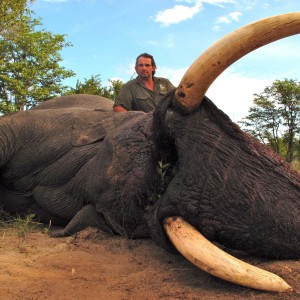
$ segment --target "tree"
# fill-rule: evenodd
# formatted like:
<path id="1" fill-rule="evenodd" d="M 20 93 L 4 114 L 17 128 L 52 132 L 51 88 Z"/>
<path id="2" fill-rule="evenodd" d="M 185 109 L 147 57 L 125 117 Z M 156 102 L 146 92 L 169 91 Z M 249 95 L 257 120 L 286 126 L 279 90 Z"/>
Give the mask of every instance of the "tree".
<path id="1" fill-rule="evenodd" d="M 70 88 L 70 90 L 63 94 L 89 94 L 102 96 L 110 99 L 114 100 L 119 93 L 124 83 L 120 80 L 113 80 L 109 79 L 110 85 L 111 86 L 102 86 L 102 82 L 100 74 L 96 74 L 98 75 L 93 75 L 88 79 L 84 78 L 84 82 L 77 80 L 76 87 L 74 88 Z"/>
<path id="2" fill-rule="evenodd" d="M 20 18 L 28 8 L 27 6 L 28 2 L 27 0 L 1 0 L 0 7 L 0 36 L 10 35 L 14 33 L 14 32 L 18 30 L 19 24 L 18 22 Z M 31 0 L 30 3 L 34 2 L 35 1 Z"/>
<path id="3" fill-rule="evenodd" d="M 37 27 L 42 25 L 39 19 L 33 19 L 31 14 L 28 10 L 25 14 L 19 17 L 19 24 L 18 31 L 15 31 L 13 35 L 0 37 L 0 112 L 25 110 L 35 105 L 39 102 L 49 99 L 60 93 L 63 88 L 62 84 L 62 80 L 75 75 L 74 72 L 67 70 L 58 64 L 62 59 L 59 52 L 63 47 L 70 46 L 70 43 L 65 42 L 65 35 L 54 34 L 43 30 L 37 30 Z"/>
<path id="4" fill-rule="evenodd" d="M 104 87 L 104 91 L 103 96 L 113 100 L 115 100 L 119 93 L 124 83 L 121 80 L 117 79 L 115 80 L 109 79 L 110 86 L 108 87 Z"/>
<path id="5" fill-rule="evenodd" d="M 261 142 L 265 144 L 269 144 L 272 149 L 278 153 L 279 153 L 280 149 L 280 142 L 279 129 L 281 121 L 278 110 L 276 108 L 275 103 L 269 100 L 265 94 L 267 94 L 269 88 L 266 88 L 263 94 L 259 95 L 255 94 L 256 98 L 253 100 L 254 106 L 249 109 L 249 115 L 240 122 L 240 124 L 247 128 L 244 130 L 261 140 Z"/>
<path id="6" fill-rule="evenodd" d="M 300 84 L 294 80 L 285 79 L 283 82 L 278 80 L 273 83 L 272 96 L 277 104 L 278 102 L 279 111 L 281 114 L 283 122 L 283 126 L 285 127 L 284 140 L 286 141 L 287 147 L 286 159 L 290 162 L 293 160 L 295 142 L 297 136 L 300 132 L 299 121 L 300 123 Z"/>
<path id="7" fill-rule="evenodd" d="M 276 80 L 270 87 L 266 87 L 263 93 L 259 94 L 255 94 L 254 107 L 249 108 L 249 115 L 242 120 L 240 124 L 245 127 L 245 130 L 257 137 L 264 143 L 269 144 L 272 149 L 278 153 L 283 154 L 288 162 L 293 161 L 294 149 L 298 145 L 297 138 L 299 139 L 300 127 L 299 129 L 300 115 L 300 84 L 294 80 L 290 80 L 286 79 L 282 81 Z"/>
<path id="8" fill-rule="evenodd" d="M 92 75 L 90 79 L 88 79 L 84 78 L 84 82 L 82 82 L 78 80 L 77 81 L 75 88 L 70 90 L 68 93 L 69 94 L 86 94 L 97 95 L 101 95 L 102 91 L 100 74 L 97 75 Z"/>

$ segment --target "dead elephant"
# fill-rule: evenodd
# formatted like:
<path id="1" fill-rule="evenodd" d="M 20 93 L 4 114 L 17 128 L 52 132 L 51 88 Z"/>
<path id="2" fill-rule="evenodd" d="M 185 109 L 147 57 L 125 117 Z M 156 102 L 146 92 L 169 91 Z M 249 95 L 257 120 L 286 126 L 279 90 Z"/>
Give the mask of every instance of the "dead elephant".
<path id="1" fill-rule="evenodd" d="M 97 226 L 104 230 L 133 238 L 151 237 L 159 244 L 169 249 L 177 248 L 182 254 L 205 270 L 226 280 L 254 288 L 272 291 L 290 291 L 290 286 L 277 276 L 238 261 L 215 248 L 208 240 L 257 255 L 280 258 L 300 258 L 300 176 L 276 155 L 253 138 L 243 132 L 204 95 L 211 83 L 231 64 L 249 52 L 268 43 L 300 32 L 300 12 L 272 17 L 250 24 L 223 38 L 198 58 L 189 69 L 176 90 L 168 94 L 155 111 L 146 114 L 141 112 L 112 113 L 110 101 L 100 97 L 79 95 L 72 98 L 51 100 L 29 111 L 17 113 L 0 118 L 0 204 L 8 211 L 20 213 L 33 213 L 43 222 L 61 225 L 64 229 L 51 233 L 55 236 L 70 235 L 88 226 Z M 214 259 L 221 255 L 217 265 Z"/>

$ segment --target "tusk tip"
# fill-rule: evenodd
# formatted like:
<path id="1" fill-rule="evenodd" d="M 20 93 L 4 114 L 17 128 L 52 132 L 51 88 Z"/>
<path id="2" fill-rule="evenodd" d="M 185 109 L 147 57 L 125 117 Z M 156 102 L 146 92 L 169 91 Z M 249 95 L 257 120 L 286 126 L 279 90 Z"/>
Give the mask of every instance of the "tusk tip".
<path id="1" fill-rule="evenodd" d="M 292 287 L 288 284 L 280 277 L 275 274 L 251 265 L 232 256 L 217 247 L 210 242 L 198 231 L 195 228 L 178 216 L 173 216 L 163 219 L 164 227 L 170 240 L 178 251 L 191 262 L 204 271 L 222 279 L 239 285 L 260 290 L 272 292 L 289 292 L 293 291 Z"/>
<path id="2" fill-rule="evenodd" d="M 278 290 L 275 290 L 275 292 L 292 292 L 293 290 L 293 288 L 285 281 L 281 278 L 280 277 L 281 281 L 282 282 L 278 282 Z"/>

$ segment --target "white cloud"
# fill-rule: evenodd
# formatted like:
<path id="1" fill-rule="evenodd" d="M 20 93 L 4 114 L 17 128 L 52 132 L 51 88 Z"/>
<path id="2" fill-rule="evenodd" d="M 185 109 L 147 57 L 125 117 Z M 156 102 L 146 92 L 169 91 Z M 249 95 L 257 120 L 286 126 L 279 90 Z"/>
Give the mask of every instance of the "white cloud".
<path id="1" fill-rule="evenodd" d="M 243 15 L 242 14 L 241 12 L 233 12 L 231 13 L 226 16 L 224 16 L 217 18 L 216 22 L 219 23 L 223 23 L 228 24 L 232 22 L 233 21 L 239 22 L 237 21 L 239 21 L 239 17 Z"/>
<path id="2" fill-rule="evenodd" d="M 261 1 L 255 0 L 242 0 L 244 1 L 240 1 L 242 2 L 237 4 L 240 5 L 245 10 L 250 11 L 248 10 L 252 10 L 259 4 L 264 6 L 262 7 L 265 7 L 266 3 L 264 3 L 262 4 Z"/>
<path id="3" fill-rule="evenodd" d="M 194 6 L 188 7 L 190 6 L 180 5 L 175 5 L 173 8 L 158 12 L 155 19 L 155 22 L 160 23 L 164 26 L 168 26 L 172 24 L 176 24 L 188 19 L 190 19 L 201 10 L 202 6 L 202 5 L 201 1 L 197 1 Z"/>
<path id="4" fill-rule="evenodd" d="M 135 74 L 135 60 L 134 62 L 130 63 L 124 71 L 124 73 L 130 76 L 130 79 L 134 78 Z"/>
<path id="5" fill-rule="evenodd" d="M 160 77 L 164 77 L 167 78 L 172 82 L 174 86 L 178 86 L 178 85 L 180 82 L 187 69 L 187 67 L 185 68 L 175 69 L 164 67 L 158 67 L 156 74 L 156 76 Z"/>
<path id="6" fill-rule="evenodd" d="M 300 55 L 299 54 L 299 39 L 296 35 L 295 37 L 289 37 L 270 44 L 266 45 L 259 50 L 261 56 L 270 57 L 274 58 L 279 57 L 293 58 L 298 60 Z"/>
<path id="7" fill-rule="evenodd" d="M 234 21 L 239 21 L 239 17 L 243 15 L 242 14 L 241 12 L 233 12 L 229 14 L 229 18 L 233 20 Z"/>
<path id="8" fill-rule="evenodd" d="M 230 21 L 228 17 L 226 16 L 221 16 L 223 17 L 218 17 L 217 19 L 217 23 L 226 23 L 226 24 L 230 23 Z"/>
<path id="9" fill-rule="evenodd" d="M 233 73 L 229 71 L 225 71 L 224 73 L 220 75 L 207 91 L 206 95 L 222 110 L 235 122 L 240 121 L 244 117 L 248 115 L 248 110 L 253 104 L 254 94 L 258 94 L 262 93 L 265 87 L 270 86 L 275 79 L 261 79 L 250 77 L 243 76 L 237 73 Z"/>
<path id="10" fill-rule="evenodd" d="M 203 9 L 203 5 L 206 3 L 207 4 L 223 7 L 223 4 L 229 4 L 229 3 L 233 4 L 237 2 L 233 0 L 175 0 L 175 2 L 185 3 L 190 4 L 190 6 L 186 5 L 176 5 L 172 8 L 167 9 L 162 11 L 159 11 L 155 17 L 155 22 L 159 23 L 163 26 L 168 26 L 172 24 L 176 24 L 181 22 L 192 18 Z M 235 18 L 238 16 L 234 15 L 230 18 Z"/>
<path id="11" fill-rule="evenodd" d="M 223 4 L 234 4 L 237 2 L 234 0 L 204 0 L 201 2 L 205 3 L 218 6 L 223 7 L 224 7 Z"/>
<path id="12" fill-rule="evenodd" d="M 175 2 L 180 2 L 193 3 L 196 1 L 194 0 L 175 0 Z"/>

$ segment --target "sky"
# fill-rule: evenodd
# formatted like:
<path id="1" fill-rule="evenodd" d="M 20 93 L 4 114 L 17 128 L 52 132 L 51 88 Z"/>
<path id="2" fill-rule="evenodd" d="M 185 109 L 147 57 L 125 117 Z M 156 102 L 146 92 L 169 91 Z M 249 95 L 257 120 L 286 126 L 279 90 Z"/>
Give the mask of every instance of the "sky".
<path id="1" fill-rule="evenodd" d="M 156 76 L 168 78 L 176 87 L 187 69 L 207 48 L 227 34 L 243 26 L 267 17 L 284 13 L 300 11 L 300 0 L 294 0 L 109 0 L 36 0 L 30 7 L 41 20 L 43 29 L 54 34 L 65 34 L 65 42 L 70 42 L 73 46 L 64 48 L 61 52 L 63 60 L 60 65 L 77 73 L 74 77 L 66 79 L 63 83 L 74 88 L 78 79 L 82 82 L 94 75 L 101 75 L 102 85 L 107 86 L 110 79 L 121 79 L 124 83 L 136 76 L 134 66 L 136 57 L 140 54 L 146 52 L 154 56 L 157 67 Z M 270 86 L 274 81 L 287 79 L 300 80 L 300 35 L 296 35 L 269 44 L 250 53 L 233 64 L 216 79 L 207 92 L 206 95 L 236 123 L 248 114 L 249 107 L 253 106 L 254 94 L 261 94 L 266 86 Z"/>

